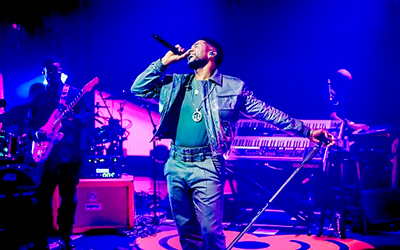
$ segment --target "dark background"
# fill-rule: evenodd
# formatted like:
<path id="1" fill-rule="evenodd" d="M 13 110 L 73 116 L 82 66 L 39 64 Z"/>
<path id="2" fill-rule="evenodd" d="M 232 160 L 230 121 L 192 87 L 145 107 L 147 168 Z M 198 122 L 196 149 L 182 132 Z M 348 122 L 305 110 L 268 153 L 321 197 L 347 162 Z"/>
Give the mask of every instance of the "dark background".
<path id="1" fill-rule="evenodd" d="M 309 0 L 249 0 L 135 1 L 121 0 L 29 1 L 15 0 L 0 3 L 0 69 L 4 78 L 4 90 L 8 109 L 25 101 L 23 97 L 35 77 L 40 76 L 43 60 L 46 55 L 55 55 L 61 58 L 64 64 L 63 68 L 74 84 L 81 87 L 96 75 L 101 79 L 101 88 L 110 93 L 117 93 L 129 88 L 131 81 L 153 61 L 163 56 L 167 50 L 152 38 L 150 34 L 155 33 L 170 42 L 188 48 L 200 37 L 206 36 L 214 38 L 224 46 L 226 56 L 221 68 L 222 73 L 242 78 L 259 98 L 296 117 L 304 119 L 327 119 L 327 114 L 323 104 L 327 98 L 326 79 L 339 68 L 347 68 L 354 77 L 349 87 L 352 97 L 348 102 L 348 117 L 357 122 L 372 125 L 390 123 L 399 125 L 400 103 L 398 96 L 400 76 L 400 9 L 398 0 L 363 1 L 359 0 L 329 0 L 325 1 Z M 188 72 L 185 62 L 170 67 L 169 72 Z"/>
<path id="2" fill-rule="evenodd" d="M 0 2 L 0 71 L 4 79 L 4 88 L 7 110 L 25 102 L 30 84 L 40 80 L 43 59 L 48 55 L 55 55 L 62 59 L 64 70 L 76 87 L 81 87 L 97 75 L 101 80 L 99 88 L 111 94 L 117 94 L 129 89 L 132 80 L 152 62 L 163 56 L 167 50 L 150 36 L 154 33 L 175 44 L 188 48 L 200 37 L 209 36 L 220 42 L 225 50 L 225 59 L 221 67 L 221 73 L 242 78 L 259 98 L 297 118 L 306 119 L 328 119 L 328 112 L 325 106 L 328 97 L 326 81 L 340 68 L 345 68 L 351 72 L 353 79 L 348 87 L 351 98 L 347 100 L 347 112 L 350 120 L 370 125 L 393 124 L 400 127 L 400 85 L 400 0 L 379 0 L 373 1 L 351 0 L 184 0 L 177 1 L 157 0 L 76 0 L 42 1 L 15 0 Z M 127 172 L 136 176 L 153 176 L 153 162 L 150 156 L 127 157 Z M 246 166 L 236 170 L 241 178 L 249 174 L 269 182 L 274 175 L 265 173 L 268 169 L 258 166 Z M 185 62 L 171 66 L 168 72 L 189 72 Z M 239 178 L 239 190 L 245 184 L 259 196 L 260 191 Z M 370 178 L 365 178 L 366 182 L 375 183 L 377 178 L 375 172 L 370 172 Z M 162 179 L 162 164 L 156 165 L 158 179 Z M 241 189 L 244 198 L 253 198 L 247 189 Z M 317 183 L 315 190 L 320 191 L 321 184 Z M 136 199 L 136 209 L 140 208 Z M 263 201 L 257 196 L 254 200 Z M 308 174 L 307 169 L 301 174 Z M 25 208 L 18 204 L 19 209 Z"/>

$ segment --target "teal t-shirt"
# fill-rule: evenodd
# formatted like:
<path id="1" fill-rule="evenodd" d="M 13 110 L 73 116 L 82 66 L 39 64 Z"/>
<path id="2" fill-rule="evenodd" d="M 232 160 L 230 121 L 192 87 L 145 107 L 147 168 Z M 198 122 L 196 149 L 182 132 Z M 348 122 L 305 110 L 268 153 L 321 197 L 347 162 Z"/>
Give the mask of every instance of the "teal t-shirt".
<path id="1" fill-rule="evenodd" d="M 209 145 L 204 119 L 205 121 L 204 108 L 204 103 L 206 100 L 203 101 L 204 97 L 203 89 L 203 85 L 208 83 L 204 81 L 193 79 L 190 85 L 186 91 L 185 90 L 184 96 L 179 114 L 176 135 L 174 143 L 178 146 L 187 147 L 201 147 Z M 198 108 L 203 118 L 199 122 L 195 122 L 193 118 L 193 114 Z"/>

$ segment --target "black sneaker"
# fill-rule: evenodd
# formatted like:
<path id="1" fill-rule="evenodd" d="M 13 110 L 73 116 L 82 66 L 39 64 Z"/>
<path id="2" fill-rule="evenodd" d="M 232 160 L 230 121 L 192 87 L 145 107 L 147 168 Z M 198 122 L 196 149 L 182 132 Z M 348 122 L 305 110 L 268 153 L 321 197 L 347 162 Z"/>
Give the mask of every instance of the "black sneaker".
<path id="1" fill-rule="evenodd" d="M 71 250 L 76 249 L 76 246 L 72 244 L 71 240 L 68 238 L 69 239 L 64 239 L 60 240 L 60 249 L 67 250 Z"/>

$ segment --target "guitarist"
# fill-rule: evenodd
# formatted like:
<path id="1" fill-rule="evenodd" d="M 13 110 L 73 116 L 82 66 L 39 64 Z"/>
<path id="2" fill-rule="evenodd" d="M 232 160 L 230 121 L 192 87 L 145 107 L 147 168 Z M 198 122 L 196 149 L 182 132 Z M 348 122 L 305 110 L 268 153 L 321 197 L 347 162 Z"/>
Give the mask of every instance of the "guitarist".
<path id="1" fill-rule="evenodd" d="M 33 245 L 31 249 L 49 249 L 47 240 L 51 227 L 52 211 L 50 205 L 53 193 L 57 185 L 59 186 L 59 192 L 62 200 L 58 212 L 57 222 L 59 226 L 59 233 L 61 237 L 61 244 L 64 249 L 74 249 L 70 239 L 76 208 L 76 187 L 79 181 L 78 172 L 82 157 L 81 134 L 83 134 L 82 128 L 84 127 L 86 119 L 75 119 L 81 111 L 85 110 L 86 106 L 84 100 L 80 100 L 69 113 L 69 118 L 62 121 L 62 125 L 60 132 L 64 133 L 64 137 L 58 142 L 54 146 L 45 162 L 38 164 L 38 169 L 41 177 L 35 195 L 37 202 L 35 206 L 35 215 L 33 229 Z M 30 129 L 29 135 L 32 140 L 37 141 L 44 141 L 49 138 L 46 132 L 40 130 L 48 121 L 54 110 L 64 111 L 69 103 L 77 96 L 79 91 L 71 86 L 64 84 L 65 78 L 62 72 L 61 64 L 59 59 L 55 57 L 47 57 L 44 62 L 44 67 L 42 72 L 45 78 L 45 89 L 34 98 L 31 102 L 32 114 L 28 122 Z M 85 117 L 85 115 L 80 114 L 79 117 Z"/>

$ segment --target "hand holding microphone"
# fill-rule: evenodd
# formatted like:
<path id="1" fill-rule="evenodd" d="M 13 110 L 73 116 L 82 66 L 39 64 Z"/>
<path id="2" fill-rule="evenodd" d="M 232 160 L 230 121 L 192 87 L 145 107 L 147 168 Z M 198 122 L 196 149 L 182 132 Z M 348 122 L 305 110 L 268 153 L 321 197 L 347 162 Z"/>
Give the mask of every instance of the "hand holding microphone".
<path id="1" fill-rule="evenodd" d="M 190 51 L 191 50 L 189 50 L 185 52 L 185 49 L 181 47 L 179 46 L 181 45 L 175 45 L 176 49 L 181 53 L 182 53 L 181 55 L 177 55 L 172 52 L 171 50 L 167 52 L 161 60 L 163 64 L 164 65 L 166 66 L 170 64 L 181 60 L 186 58 L 189 55 Z"/>
<path id="2" fill-rule="evenodd" d="M 327 131 L 323 129 L 314 129 L 316 130 L 311 130 L 310 139 L 312 141 L 316 143 L 321 143 L 325 146 L 332 146 L 335 144 L 334 137 L 334 136 Z"/>
<path id="3" fill-rule="evenodd" d="M 161 58 L 163 64 L 166 66 L 170 64 L 171 63 L 179 61 L 185 58 L 189 55 L 190 51 L 191 50 L 185 51 L 186 50 L 179 45 L 174 46 L 166 41 L 160 37 L 154 34 L 151 36 L 155 39 L 170 50 L 171 51 L 168 51 L 162 59 Z"/>

